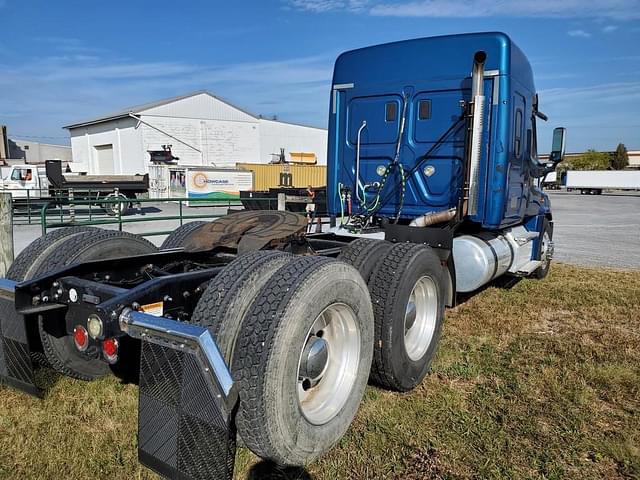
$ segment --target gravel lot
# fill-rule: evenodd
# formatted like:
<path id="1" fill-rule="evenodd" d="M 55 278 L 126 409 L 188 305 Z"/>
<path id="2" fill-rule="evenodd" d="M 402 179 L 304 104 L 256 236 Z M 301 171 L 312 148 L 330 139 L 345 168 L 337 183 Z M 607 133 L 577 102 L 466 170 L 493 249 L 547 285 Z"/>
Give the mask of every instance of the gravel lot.
<path id="1" fill-rule="evenodd" d="M 614 267 L 640 269 L 640 196 L 628 195 L 609 195 L 591 196 L 560 192 L 550 192 L 554 219 L 555 258 L 562 262 L 579 265 L 609 266 Z M 16 255 L 35 238 L 41 234 L 40 225 L 20 225 L 15 227 L 14 234 L 15 251 Z M 178 220 L 165 220 L 161 221 L 132 223 L 125 226 L 125 230 L 137 233 L 174 229 L 178 224 Z M 153 205 L 145 204 L 143 211 L 146 218 L 178 214 L 178 206 L 171 203 Z M 223 215 L 227 208 L 209 208 L 205 207 L 189 208 L 185 207 L 185 215 Z M 149 239 L 159 245 L 165 236 L 153 236 Z M 104 228 L 118 228 L 114 224 Z"/>
<path id="2" fill-rule="evenodd" d="M 628 195 L 604 195 L 595 196 L 566 193 L 550 193 L 554 222 L 555 259 L 562 262 L 578 265 L 609 266 L 614 267 L 640 269 L 640 196 Z"/>

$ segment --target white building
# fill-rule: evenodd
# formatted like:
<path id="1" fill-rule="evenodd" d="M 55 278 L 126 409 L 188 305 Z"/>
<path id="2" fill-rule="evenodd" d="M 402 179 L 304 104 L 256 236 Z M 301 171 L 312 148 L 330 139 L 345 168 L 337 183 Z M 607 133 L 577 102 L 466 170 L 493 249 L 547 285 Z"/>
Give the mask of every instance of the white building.
<path id="1" fill-rule="evenodd" d="M 178 164 L 232 167 L 237 163 L 267 163 L 284 147 L 287 157 L 292 152 L 306 152 L 316 154 L 318 164 L 326 164 L 327 140 L 327 131 L 323 129 L 264 119 L 249 113 L 205 91 L 201 91 L 186 95 L 123 109 L 115 113 L 65 126 L 70 132 L 74 163 L 85 164 L 90 174 L 129 174 L 147 172 L 150 161 L 149 150 L 162 150 L 162 145 L 171 145 L 173 155 L 179 157 Z"/>
<path id="2" fill-rule="evenodd" d="M 71 162 L 72 158 L 72 149 L 68 146 L 42 143 L 33 141 L 9 138 L 8 141 L 8 158 L 0 158 L 0 164 L 5 160 L 10 163 L 44 164 L 45 160 L 54 159 L 59 159 L 65 162 Z"/>

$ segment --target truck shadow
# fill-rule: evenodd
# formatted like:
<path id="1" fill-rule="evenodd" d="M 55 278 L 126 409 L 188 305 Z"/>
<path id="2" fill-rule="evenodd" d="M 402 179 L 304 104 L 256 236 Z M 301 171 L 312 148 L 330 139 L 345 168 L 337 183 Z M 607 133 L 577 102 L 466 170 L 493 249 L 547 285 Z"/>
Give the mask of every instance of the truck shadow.
<path id="1" fill-rule="evenodd" d="M 305 468 L 301 467 L 284 467 L 268 461 L 260 461 L 252 466 L 247 475 L 246 480 L 256 480 L 260 479 L 269 480 L 311 480 L 313 478 Z"/>
<path id="2" fill-rule="evenodd" d="M 456 298 L 456 306 L 461 305 L 465 303 L 472 298 L 489 288 L 497 288 L 507 290 L 509 290 L 522 281 L 523 277 L 518 277 L 503 275 L 484 285 L 475 291 L 466 293 L 459 293 Z"/>

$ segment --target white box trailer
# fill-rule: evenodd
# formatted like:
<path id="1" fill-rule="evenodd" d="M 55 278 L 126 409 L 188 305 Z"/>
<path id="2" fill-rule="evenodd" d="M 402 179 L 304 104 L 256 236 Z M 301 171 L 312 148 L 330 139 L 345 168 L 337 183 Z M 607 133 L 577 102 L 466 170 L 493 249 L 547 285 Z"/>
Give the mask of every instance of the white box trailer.
<path id="1" fill-rule="evenodd" d="M 566 186 L 567 190 L 579 190 L 581 194 L 601 194 L 603 190 L 640 190 L 640 171 L 625 170 L 621 171 L 575 171 L 571 170 L 566 172 Z"/>

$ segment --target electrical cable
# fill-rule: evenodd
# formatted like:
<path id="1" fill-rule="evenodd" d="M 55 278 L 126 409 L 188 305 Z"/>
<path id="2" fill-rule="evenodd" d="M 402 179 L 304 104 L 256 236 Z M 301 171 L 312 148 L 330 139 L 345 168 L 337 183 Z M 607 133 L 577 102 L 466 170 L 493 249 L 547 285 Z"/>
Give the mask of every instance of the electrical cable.
<path id="1" fill-rule="evenodd" d="M 402 189 L 404 190 L 401 196 L 402 206 L 404 201 L 404 194 L 406 181 L 411 177 L 424 161 L 429 157 L 466 117 L 466 115 L 462 114 L 438 139 L 425 154 L 417 158 L 415 164 L 401 182 Z M 381 202 L 379 207 L 374 211 L 368 213 L 368 220 L 387 203 L 395 192 L 397 187 L 391 190 L 384 198 Z M 382 184 L 378 191 L 378 196 L 380 195 L 383 186 Z M 398 220 L 399 216 L 399 212 L 396 217 Z"/>

